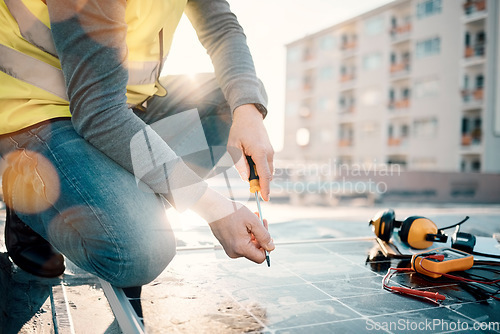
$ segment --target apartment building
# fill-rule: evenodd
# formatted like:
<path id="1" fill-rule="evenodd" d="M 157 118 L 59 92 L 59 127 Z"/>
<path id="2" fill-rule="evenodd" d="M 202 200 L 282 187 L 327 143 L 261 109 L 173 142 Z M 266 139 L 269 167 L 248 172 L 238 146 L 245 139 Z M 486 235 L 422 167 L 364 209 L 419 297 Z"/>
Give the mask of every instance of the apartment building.
<path id="1" fill-rule="evenodd" d="M 308 162 L 369 165 L 378 164 L 397 164 L 407 170 L 452 171 L 500 173 L 500 57 L 499 42 L 500 0 L 397 0 L 386 5 L 293 42 L 287 45 L 287 68 L 284 148 L 278 157 L 284 160 L 298 160 Z"/>

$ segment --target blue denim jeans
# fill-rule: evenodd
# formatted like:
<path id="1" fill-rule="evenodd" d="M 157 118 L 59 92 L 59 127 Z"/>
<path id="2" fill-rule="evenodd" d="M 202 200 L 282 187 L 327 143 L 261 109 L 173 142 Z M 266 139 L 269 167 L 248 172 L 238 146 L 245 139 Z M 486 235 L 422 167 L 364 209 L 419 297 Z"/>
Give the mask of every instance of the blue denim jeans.
<path id="1" fill-rule="evenodd" d="M 139 190 L 134 176 L 99 151 L 76 133 L 69 119 L 59 119 L 51 122 L 46 122 L 17 133 L 0 137 L 0 154 L 6 165 L 4 176 L 9 185 L 9 193 L 4 194 L 9 200 L 13 209 L 24 222 L 47 240 L 58 250 L 79 267 L 119 287 L 128 287 L 146 284 L 156 278 L 166 267 L 175 255 L 176 241 L 165 214 L 165 202 L 156 194 Z M 194 84 L 190 79 L 182 77 L 168 77 L 162 80 L 168 91 L 167 97 L 156 97 L 148 101 L 148 112 L 136 111 L 148 123 L 152 123 L 168 116 L 194 107 L 198 108 L 209 145 L 225 145 L 231 121 L 230 111 L 213 78 L 204 79 L 202 84 Z"/>

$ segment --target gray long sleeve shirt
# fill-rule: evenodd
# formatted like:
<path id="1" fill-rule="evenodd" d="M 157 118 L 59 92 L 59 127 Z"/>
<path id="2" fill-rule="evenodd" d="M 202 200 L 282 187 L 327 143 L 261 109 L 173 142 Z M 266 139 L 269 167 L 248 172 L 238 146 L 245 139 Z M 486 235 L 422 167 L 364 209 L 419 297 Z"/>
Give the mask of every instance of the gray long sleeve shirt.
<path id="1" fill-rule="evenodd" d="M 148 128 L 146 124 L 128 108 L 126 98 L 126 88 L 128 77 L 126 66 L 126 40 L 127 26 L 125 22 L 126 0 L 112 0 L 108 1 L 90 0 L 83 2 L 76 0 L 63 1 L 55 0 L 47 0 L 53 37 L 65 78 L 74 128 L 86 140 L 131 173 L 140 170 L 141 175 L 147 175 L 141 179 L 155 192 L 165 194 L 168 200 L 170 195 L 165 187 L 167 183 L 170 190 L 183 188 L 183 203 L 177 201 L 176 206 L 181 209 L 188 207 L 200 198 L 207 186 L 190 171 L 161 138 Z M 266 105 L 266 95 L 264 90 L 256 76 L 252 58 L 246 43 L 246 38 L 234 14 L 230 11 L 229 4 L 223 0 L 189 0 L 185 12 L 195 29 L 199 39 L 212 59 L 217 79 L 232 110 L 241 105 L 251 103 Z M 132 165 L 130 146 L 133 136 L 141 132 L 147 135 L 152 152 L 163 164 L 152 170 L 147 162 L 142 166 Z M 186 191 L 185 185 L 191 185 Z"/>

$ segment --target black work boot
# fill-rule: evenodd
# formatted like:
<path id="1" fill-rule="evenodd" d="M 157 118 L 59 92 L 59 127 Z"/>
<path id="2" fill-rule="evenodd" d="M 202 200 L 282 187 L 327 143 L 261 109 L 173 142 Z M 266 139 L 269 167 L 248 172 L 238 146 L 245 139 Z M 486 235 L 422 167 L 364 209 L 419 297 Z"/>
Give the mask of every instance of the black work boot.
<path id="1" fill-rule="evenodd" d="M 144 324 L 143 317 L 143 312 L 142 308 L 141 299 L 142 286 L 138 286 L 134 287 L 122 288 L 126 296 L 129 300 L 130 303 L 137 315 L 141 320 Z"/>
<path id="2" fill-rule="evenodd" d="M 64 261 L 64 257 L 53 248 L 50 243 L 43 238 L 20 220 L 13 210 L 7 206 L 5 228 L 5 242 L 8 254 L 14 263 L 23 270 L 37 276 L 46 277 L 50 278 L 59 276 L 64 272 L 65 268 Z"/>
<path id="3" fill-rule="evenodd" d="M 53 248 L 50 243 L 21 221 L 12 208 L 11 198 L 13 189 L 12 180 L 12 168 L 7 167 L 3 173 L 2 182 L 3 195 L 6 206 L 5 237 L 5 242 L 8 255 L 16 265 L 25 271 L 37 276 L 52 278 L 60 275 L 65 271 L 64 257 Z"/>

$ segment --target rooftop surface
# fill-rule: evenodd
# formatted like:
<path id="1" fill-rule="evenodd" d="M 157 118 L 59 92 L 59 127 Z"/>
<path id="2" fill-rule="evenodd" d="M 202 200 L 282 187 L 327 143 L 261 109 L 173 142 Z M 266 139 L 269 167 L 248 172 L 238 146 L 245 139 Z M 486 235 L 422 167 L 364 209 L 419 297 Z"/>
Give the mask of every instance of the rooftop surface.
<path id="1" fill-rule="evenodd" d="M 190 216 L 170 216 L 173 221 L 185 220 L 185 224 L 173 223 L 178 239 L 178 253 L 167 269 L 154 281 L 143 288 L 141 299 L 146 333 L 343 333 L 466 332 L 483 326 L 483 333 L 500 333 L 500 302 L 489 297 L 497 288 L 451 282 L 443 279 L 434 280 L 408 273 L 400 273 L 392 277 L 390 285 L 442 293 L 447 299 L 439 304 L 422 299 L 393 294 L 382 288 L 382 280 L 389 266 L 406 266 L 405 261 L 383 258 L 367 221 L 381 208 L 351 205 L 336 207 L 302 207 L 285 204 L 263 203 L 263 214 L 271 223 L 269 228 L 278 247 L 271 254 L 271 267 L 255 264 L 243 259 L 229 259 L 211 235 L 209 228 Z M 26 273 L 12 265 L 6 254 L 2 235 L 0 242 L 0 333 L 122 333 L 98 279 L 68 263 L 66 273 L 59 279 L 40 279 Z M 489 236 L 500 231 L 500 206 L 417 205 L 395 206 L 396 216 L 424 215 L 441 227 L 457 222 L 468 214 L 471 218 L 461 230 L 480 236 Z M 499 278 L 497 273 L 488 271 L 479 274 Z M 0 211 L 0 223 L 3 234 L 4 211 Z"/>

